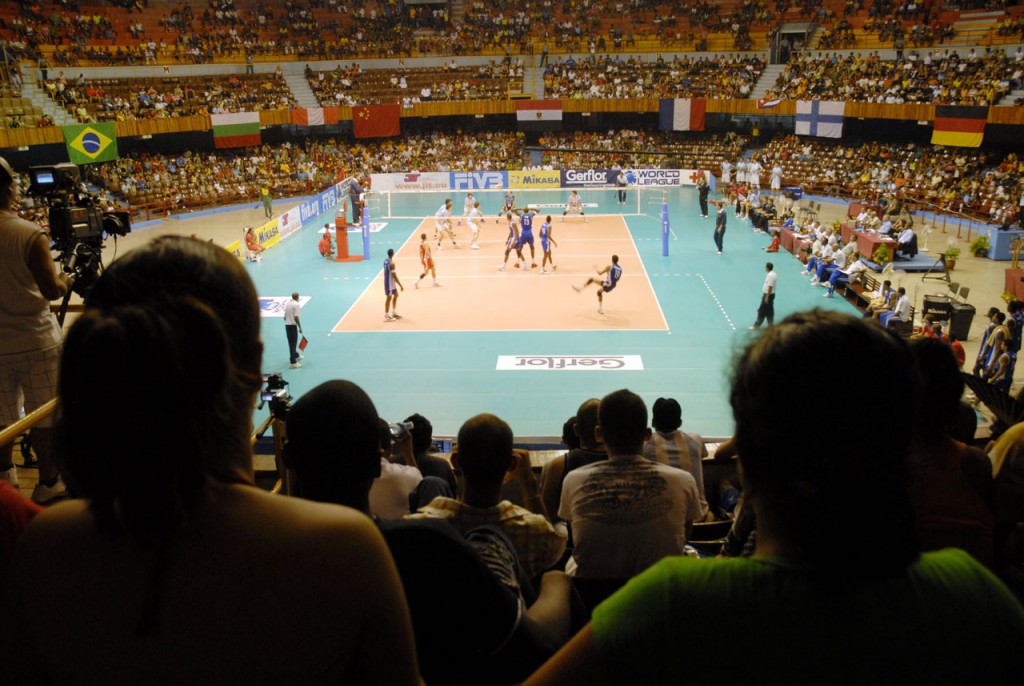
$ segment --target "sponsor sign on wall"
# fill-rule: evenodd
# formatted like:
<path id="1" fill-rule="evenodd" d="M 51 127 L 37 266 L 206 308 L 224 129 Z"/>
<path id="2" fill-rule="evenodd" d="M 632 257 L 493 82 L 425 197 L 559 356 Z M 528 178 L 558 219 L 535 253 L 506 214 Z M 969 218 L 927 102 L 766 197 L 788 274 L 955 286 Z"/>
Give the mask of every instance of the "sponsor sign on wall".
<path id="1" fill-rule="evenodd" d="M 509 371 L 534 371 L 538 370 L 551 371 L 617 371 L 621 370 L 640 371 L 644 369 L 641 355 L 605 355 L 583 356 L 561 355 L 502 355 L 497 358 L 496 370 Z"/>
<path id="2" fill-rule="evenodd" d="M 558 170 L 540 170 L 536 171 L 508 171 L 508 188 L 519 189 L 542 188 L 559 188 L 561 185 L 561 172 Z"/>
<path id="3" fill-rule="evenodd" d="M 281 240 L 298 231 L 302 226 L 301 215 L 300 208 L 297 207 L 283 213 L 278 220 L 280 240 Z"/>
<path id="4" fill-rule="evenodd" d="M 605 169 L 599 170 L 583 170 L 569 169 L 561 171 L 561 182 L 563 187 L 572 188 L 585 187 L 604 186 L 613 185 L 618 174 L 616 170 Z"/>
<path id="5" fill-rule="evenodd" d="M 291 296 L 260 296 L 258 299 L 261 317 L 284 317 L 284 306 L 291 300 Z M 300 296 L 299 300 L 300 306 L 304 307 L 311 299 L 311 296 Z"/>
<path id="6" fill-rule="evenodd" d="M 446 190 L 450 188 L 450 172 L 407 172 L 405 173 L 377 174 L 371 174 L 371 188 L 375 191 L 406 190 Z"/>
<path id="7" fill-rule="evenodd" d="M 683 170 L 671 169 L 637 169 L 632 172 L 635 178 L 631 183 L 634 185 L 643 187 L 650 186 L 662 186 L 664 187 L 684 185 L 683 176 L 690 173 Z M 690 182 L 692 186 L 696 182 Z"/>
<path id="8" fill-rule="evenodd" d="M 450 172 L 450 188 L 454 190 L 470 190 L 503 189 L 508 187 L 508 171 L 471 171 L 469 172 Z"/>

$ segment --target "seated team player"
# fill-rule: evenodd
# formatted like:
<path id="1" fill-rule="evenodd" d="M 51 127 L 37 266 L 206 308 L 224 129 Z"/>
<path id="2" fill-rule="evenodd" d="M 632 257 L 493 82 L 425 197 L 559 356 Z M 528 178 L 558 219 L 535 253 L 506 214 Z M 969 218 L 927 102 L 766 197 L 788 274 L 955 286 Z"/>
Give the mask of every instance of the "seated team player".
<path id="1" fill-rule="evenodd" d="M 217 246 L 183 237 L 162 236 L 112 262 L 93 287 L 86 308 L 67 334 L 59 379 L 62 411 L 57 445 L 70 489 L 80 497 L 42 511 L 21 537 L 2 600 L 0 635 L 11 650 L 2 667 L 4 684 L 71 683 L 84 679 L 104 684 L 180 684 L 331 683 L 419 684 L 412 628 L 397 572 L 381 534 L 367 517 L 351 509 L 272 495 L 254 486 L 251 446 L 252 407 L 261 383 L 260 317 L 255 287 L 236 258 Z M 103 388 L 108 402 L 97 403 L 96 388 Z M 243 611 L 258 600 L 261 612 Z"/>
<path id="2" fill-rule="evenodd" d="M 326 259 L 331 259 L 334 255 L 334 250 L 330 235 L 330 225 L 325 223 L 323 234 L 319 242 L 318 247 L 320 254 Z"/>
<path id="3" fill-rule="evenodd" d="M 873 293 L 864 314 L 864 318 L 873 318 L 877 320 L 883 312 L 889 311 L 894 304 L 897 294 L 893 288 L 890 280 L 884 280 L 878 290 Z"/>
<path id="4" fill-rule="evenodd" d="M 865 357 L 880 362 L 874 373 L 887 380 L 887 403 L 894 407 L 915 408 L 917 392 L 914 363 L 904 343 L 855 318 L 836 313 L 815 311 L 790 316 L 754 339 L 740 357 L 733 375 L 731 397 L 746 503 L 756 511 L 757 540 L 754 557 L 702 561 L 674 555 L 654 564 L 594 610 L 591 623 L 523 686 L 634 684 L 649 686 L 721 682 L 724 668 L 731 683 L 756 683 L 770 673 L 772 682 L 809 684 L 938 683 L 1014 684 L 1020 681 L 1019 648 L 1024 640 L 1024 610 L 1002 583 L 964 552 L 950 549 L 920 555 L 906 473 L 911 421 L 881 421 L 870 430 L 836 432 L 829 423 L 809 423 L 796 435 L 780 428 L 791 424 L 793 408 L 804 402 L 803 389 L 792 381 L 793 366 L 822 370 L 838 360 Z M 865 383 L 847 385 L 843 399 L 855 408 L 877 403 L 877 388 Z M 852 555 L 850 541 L 862 539 L 866 530 L 885 534 L 872 537 L 871 555 Z"/>
<path id="5" fill-rule="evenodd" d="M 893 308 L 888 312 L 882 313 L 877 317 L 884 328 L 890 328 L 892 323 L 903 322 L 910 322 L 910 302 L 906 292 L 905 288 L 901 286 L 897 290 L 897 300 Z"/>
<path id="6" fill-rule="evenodd" d="M 253 227 L 246 227 L 245 242 L 250 261 L 261 261 L 261 254 L 264 250 L 264 248 L 260 243 L 254 231 Z"/>
<path id="7" fill-rule="evenodd" d="M 825 247 L 832 250 L 831 255 L 827 258 L 822 259 L 816 267 L 814 275 L 809 282 L 815 286 L 821 285 L 828 281 L 832 271 L 838 269 L 845 268 L 848 256 L 844 250 L 834 248 L 830 245 Z"/>
<path id="8" fill-rule="evenodd" d="M 452 467 L 463 475 L 464 487 L 460 499 L 439 497 L 410 517 L 447 519 L 463 535 L 480 526 L 495 525 L 511 539 L 527 578 L 536 578 L 557 563 L 565 549 L 566 537 L 555 530 L 549 521 L 526 452 L 513 449 L 513 433 L 507 423 L 492 414 L 481 414 L 468 419 L 459 430 L 457 451 L 452 454 Z M 502 486 L 509 476 L 520 481 L 526 496 L 527 509 L 501 499 Z"/>
<path id="9" fill-rule="evenodd" d="M 695 477 L 685 470 L 646 459 L 643 454 L 645 441 L 651 437 L 646 406 L 640 397 L 625 388 L 607 395 L 600 401 L 597 428 L 608 450 L 608 459 L 576 469 L 564 477 L 559 516 L 572 526 L 574 546 L 566 571 L 582 578 L 607 579 L 628 579 L 668 555 L 682 555 L 694 521 L 704 519 Z"/>
<path id="10" fill-rule="evenodd" d="M 509 189 L 504 196 L 503 206 L 496 220 L 496 223 L 500 223 L 502 215 L 507 215 L 513 212 L 516 208 L 516 199 L 511 189 Z"/>
<path id="11" fill-rule="evenodd" d="M 514 249 L 517 255 L 517 260 L 514 264 L 515 268 L 519 268 L 521 262 L 525 262 L 524 258 L 521 251 L 520 235 L 518 223 L 509 212 L 506 216 L 509 228 L 509 234 L 506 241 L 503 264 L 499 265 L 498 270 L 505 271 L 509 255 Z"/>
<path id="12" fill-rule="evenodd" d="M 601 270 L 597 271 L 598 276 L 607 274 L 607 278 L 602 280 L 591 277 L 581 286 L 571 285 L 577 293 L 581 293 L 583 289 L 592 284 L 598 285 L 598 289 L 597 293 L 599 302 L 598 309 L 599 314 L 604 314 L 603 307 L 603 295 L 612 291 L 616 286 L 622 274 L 622 269 L 618 263 L 619 259 L 617 255 L 612 255 L 611 259 L 612 263 Z"/>
<path id="13" fill-rule="evenodd" d="M 565 209 L 563 213 L 562 222 L 565 218 L 570 212 L 583 216 L 585 223 L 588 221 L 584 211 L 582 198 L 576 190 L 572 190 Z"/>
<path id="14" fill-rule="evenodd" d="M 466 539 L 443 520 L 425 519 L 390 521 L 375 519 L 397 566 L 411 615 L 421 673 L 428 684 L 507 684 L 520 681 L 567 638 L 570 588 L 563 572 L 544 574 L 538 599 L 527 609 L 518 581 L 518 561 L 513 547 L 501 531 L 487 525 L 469 530 Z M 368 493 L 381 467 L 375 427 L 379 420 L 371 399 L 360 387 L 348 381 L 336 380 L 321 384 L 301 397 L 291 409 L 285 457 L 298 476 L 298 494 L 313 501 L 343 505 L 371 515 Z M 402 439 L 404 445 L 415 439 L 415 434 Z"/>
<path id="15" fill-rule="evenodd" d="M 535 215 L 539 213 L 538 209 L 527 207 L 522 210 L 516 210 L 521 227 L 521 231 L 518 246 L 518 250 L 520 257 L 523 261 L 523 269 L 536 268 L 534 238 L 532 227 Z M 523 245 L 529 245 L 531 256 L 531 261 L 530 268 L 526 266 L 523 250 Z"/>
<path id="16" fill-rule="evenodd" d="M 859 257 L 859 253 L 854 252 L 852 256 L 853 262 L 848 268 L 838 268 L 832 271 L 827 281 L 828 290 L 824 297 L 833 297 L 836 287 L 840 285 L 845 285 L 857 278 L 862 278 L 857 275 L 868 272 L 869 266 Z"/>

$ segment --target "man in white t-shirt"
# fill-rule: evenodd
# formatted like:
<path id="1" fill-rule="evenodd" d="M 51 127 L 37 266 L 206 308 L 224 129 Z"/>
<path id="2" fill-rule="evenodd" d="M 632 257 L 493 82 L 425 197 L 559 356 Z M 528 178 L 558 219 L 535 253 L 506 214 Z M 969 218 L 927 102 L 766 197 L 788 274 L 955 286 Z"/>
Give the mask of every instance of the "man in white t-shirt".
<path id="1" fill-rule="evenodd" d="M 762 293 L 762 297 L 757 312 L 757 319 L 750 329 L 758 329 L 766 320 L 770 327 L 774 321 L 774 301 L 776 292 L 777 280 L 777 274 L 773 271 L 774 267 L 773 263 L 769 262 L 766 265 L 766 275 L 763 286 Z"/>
<path id="2" fill-rule="evenodd" d="M 880 321 L 884 328 L 890 328 L 890 325 L 895 322 L 908 322 L 911 320 L 910 315 L 910 302 L 904 287 L 900 287 L 897 291 L 898 295 L 897 301 L 891 312 L 885 312 L 880 315 Z"/>
<path id="3" fill-rule="evenodd" d="M 608 449 L 608 459 L 575 469 L 564 476 L 559 516 L 571 524 L 575 545 L 566 572 L 585 578 L 625 579 L 633 576 L 665 556 L 682 554 L 693 521 L 701 519 L 701 506 L 698 489 L 693 476 L 683 470 L 647 460 L 642 455 L 644 443 L 651 435 L 646 406 L 639 396 L 625 389 L 606 395 L 599 404 L 597 434 Z"/>

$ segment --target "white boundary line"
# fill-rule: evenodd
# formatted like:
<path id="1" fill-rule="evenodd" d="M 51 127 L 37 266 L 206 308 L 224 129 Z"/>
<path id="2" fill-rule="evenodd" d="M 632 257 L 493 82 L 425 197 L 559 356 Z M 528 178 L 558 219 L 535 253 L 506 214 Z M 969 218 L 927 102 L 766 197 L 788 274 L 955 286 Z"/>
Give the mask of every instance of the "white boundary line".
<path id="1" fill-rule="evenodd" d="M 692 275 L 700 279 L 703 284 L 720 310 L 722 314 L 733 331 L 737 330 L 737 328 L 726 311 L 716 294 L 702 273 L 692 274 Z M 682 276 L 691 276 L 691 274 L 685 274 Z"/>
<path id="2" fill-rule="evenodd" d="M 643 261 L 633 236 L 624 218 L 620 216 L 620 220 L 634 250 L 634 254 L 639 260 L 641 268 L 655 301 L 664 326 L 664 330 L 671 332 L 671 328 L 669 325 L 665 316 L 655 289 Z"/>
<path id="3" fill-rule="evenodd" d="M 328 335 L 334 332 L 371 287 L 372 287 L 377 275 L 370 277 L 370 281 L 366 287 L 343 314 L 333 327 L 331 327 Z M 415 236 L 417 231 L 428 221 L 424 218 L 421 222 L 395 252 L 399 252 Z"/>

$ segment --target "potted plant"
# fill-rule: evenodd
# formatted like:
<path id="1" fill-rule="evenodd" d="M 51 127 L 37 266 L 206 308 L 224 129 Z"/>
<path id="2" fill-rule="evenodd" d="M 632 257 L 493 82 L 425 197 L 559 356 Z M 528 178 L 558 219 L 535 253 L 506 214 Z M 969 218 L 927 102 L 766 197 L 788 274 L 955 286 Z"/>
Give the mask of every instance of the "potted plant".
<path id="1" fill-rule="evenodd" d="M 987 257 L 991 247 L 989 235 L 986 233 L 984 234 L 979 234 L 972 242 L 969 247 L 969 251 L 976 257 Z"/>
<path id="2" fill-rule="evenodd" d="M 955 268 L 957 258 L 959 257 L 961 250 L 957 247 L 949 247 L 942 253 L 945 259 L 945 263 L 948 270 L 951 270 Z"/>
<path id="3" fill-rule="evenodd" d="M 891 259 L 889 248 L 885 244 L 877 246 L 872 255 L 872 261 L 883 266 L 888 263 Z"/>

